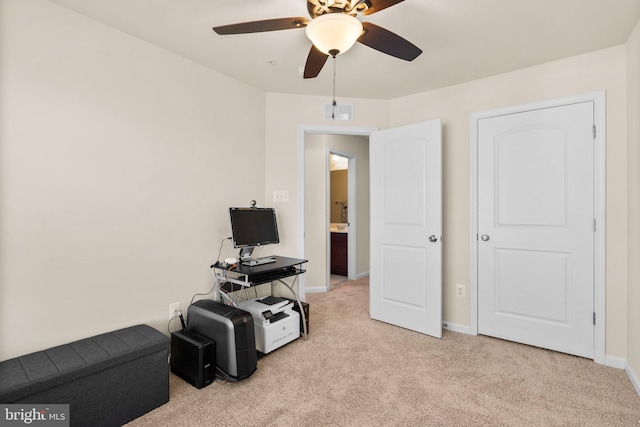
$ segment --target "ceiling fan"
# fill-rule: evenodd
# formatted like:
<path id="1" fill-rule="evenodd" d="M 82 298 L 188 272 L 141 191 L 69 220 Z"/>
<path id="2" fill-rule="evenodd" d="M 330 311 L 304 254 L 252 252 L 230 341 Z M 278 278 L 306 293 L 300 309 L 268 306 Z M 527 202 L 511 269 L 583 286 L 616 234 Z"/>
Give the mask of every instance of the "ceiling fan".
<path id="1" fill-rule="evenodd" d="M 407 61 L 411 61 L 421 54 L 422 50 L 407 40 L 392 32 L 369 22 L 360 22 L 356 17 L 360 12 L 364 15 L 370 15 L 399 3 L 405 0 L 307 0 L 307 10 L 312 20 L 302 17 L 280 18 L 255 21 L 212 27 L 217 34 L 224 35 L 254 33 L 289 29 L 306 28 L 307 35 L 313 43 L 306 61 L 303 78 L 314 78 L 319 74 L 328 58 L 346 52 L 356 41 L 384 53 Z"/>

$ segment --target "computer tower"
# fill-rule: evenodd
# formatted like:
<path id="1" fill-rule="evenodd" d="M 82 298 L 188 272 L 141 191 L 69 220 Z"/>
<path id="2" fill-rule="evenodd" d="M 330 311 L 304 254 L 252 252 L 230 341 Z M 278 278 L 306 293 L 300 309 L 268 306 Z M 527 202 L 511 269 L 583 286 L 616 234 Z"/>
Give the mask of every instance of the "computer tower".
<path id="1" fill-rule="evenodd" d="M 187 319 L 188 329 L 215 342 L 215 373 L 228 381 L 237 381 L 248 377 L 257 369 L 257 352 L 255 342 L 254 324 L 252 315 L 246 311 L 235 307 L 229 306 L 213 300 L 201 300 L 189 305 Z"/>
<path id="2" fill-rule="evenodd" d="M 212 383 L 215 378 L 214 370 L 215 362 L 215 343 L 210 340 L 191 331 L 185 329 L 171 333 L 171 371 L 178 376 L 195 387 L 200 389 Z"/>

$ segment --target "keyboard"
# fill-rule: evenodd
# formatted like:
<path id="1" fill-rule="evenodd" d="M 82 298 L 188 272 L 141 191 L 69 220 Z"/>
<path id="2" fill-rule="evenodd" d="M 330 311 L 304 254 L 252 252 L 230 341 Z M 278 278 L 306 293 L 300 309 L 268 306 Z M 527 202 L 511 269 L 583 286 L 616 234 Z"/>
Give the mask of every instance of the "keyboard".
<path id="1" fill-rule="evenodd" d="M 259 258 L 246 260 L 242 261 L 242 264 L 245 265 L 250 266 L 254 266 L 266 264 L 276 262 L 276 258 L 272 257 L 266 257 L 262 258 Z"/>

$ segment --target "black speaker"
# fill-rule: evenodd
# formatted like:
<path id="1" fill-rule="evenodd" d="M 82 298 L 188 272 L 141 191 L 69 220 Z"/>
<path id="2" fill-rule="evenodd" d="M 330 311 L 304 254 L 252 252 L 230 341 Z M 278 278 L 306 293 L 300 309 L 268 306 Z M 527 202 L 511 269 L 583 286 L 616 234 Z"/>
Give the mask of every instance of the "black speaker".
<path id="1" fill-rule="evenodd" d="M 195 387 L 200 389 L 212 383 L 215 378 L 215 342 L 208 339 L 189 330 L 185 329 L 171 333 L 171 371 L 178 376 Z"/>

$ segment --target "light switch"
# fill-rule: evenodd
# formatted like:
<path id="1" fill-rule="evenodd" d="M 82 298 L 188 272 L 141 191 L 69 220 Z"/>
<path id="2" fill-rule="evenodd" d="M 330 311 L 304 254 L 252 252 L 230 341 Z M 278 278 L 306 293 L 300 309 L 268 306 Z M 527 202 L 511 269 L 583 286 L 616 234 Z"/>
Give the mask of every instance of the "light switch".
<path id="1" fill-rule="evenodd" d="M 276 202 L 289 202 L 289 191 L 287 190 L 274 190 L 273 195 L 273 201 Z"/>

